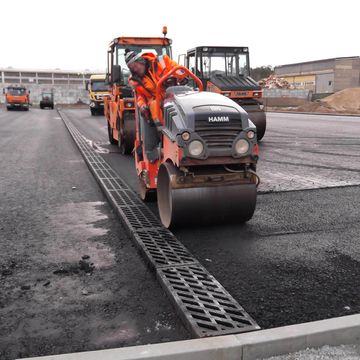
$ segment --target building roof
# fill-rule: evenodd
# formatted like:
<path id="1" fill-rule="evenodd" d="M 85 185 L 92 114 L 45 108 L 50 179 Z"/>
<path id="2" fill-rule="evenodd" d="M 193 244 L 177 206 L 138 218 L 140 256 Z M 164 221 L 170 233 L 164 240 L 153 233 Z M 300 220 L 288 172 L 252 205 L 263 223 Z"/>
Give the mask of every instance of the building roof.
<path id="1" fill-rule="evenodd" d="M 351 56 L 347 57 L 340 57 L 323 59 L 310 61 L 294 63 L 279 65 L 275 66 L 275 68 L 279 68 L 283 67 L 301 65 L 315 63 L 338 60 L 343 59 L 360 59 L 360 56 Z"/>
<path id="2" fill-rule="evenodd" d="M 84 70 L 73 70 L 53 69 L 44 69 L 24 68 L 3 67 L 0 67 L 0 72 L 24 72 L 45 73 L 55 73 L 64 74 L 73 73 L 80 74 L 103 74 L 105 70 L 95 70 L 93 71 L 88 69 Z"/>

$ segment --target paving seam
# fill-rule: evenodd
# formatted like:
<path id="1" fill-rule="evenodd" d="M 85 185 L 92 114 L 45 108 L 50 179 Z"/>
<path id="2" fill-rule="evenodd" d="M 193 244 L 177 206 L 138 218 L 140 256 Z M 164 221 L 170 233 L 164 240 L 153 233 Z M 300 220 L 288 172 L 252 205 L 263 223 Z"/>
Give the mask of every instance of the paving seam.
<path id="1" fill-rule="evenodd" d="M 198 261 L 168 229 L 164 228 L 158 219 L 143 203 L 135 192 L 130 188 L 101 156 L 90 145 L 64 112 L 58 110 L 59 114 L 86 162 L 105 195 L 118 214 L 128 233 L 139 251 L 144 257 L 150 268 L 155 271 L 158 280 L 187 328 L 197 338 L 247 332 L 261 329 L 258 325 L 243 308 L 224 288 Z"/>

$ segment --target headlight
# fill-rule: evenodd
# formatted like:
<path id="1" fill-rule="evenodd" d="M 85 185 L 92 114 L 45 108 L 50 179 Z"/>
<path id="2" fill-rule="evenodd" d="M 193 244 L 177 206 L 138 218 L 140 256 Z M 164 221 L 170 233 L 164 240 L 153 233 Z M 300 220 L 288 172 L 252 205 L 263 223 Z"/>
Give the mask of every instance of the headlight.
<path id="1" fill-rule="evenodd" d="M 253 139 L 255 136 L 255 132 L 251 130 L 247 132 L 247 136 L 249 139 Z"/>
<path id="2" fill-rule="evenodd" d="M 182 133 L 181 136 L 184 141 L 188 141 L 190 138 L 190 133 L 185 131 L 185 132 Z"/>
<path id="3" fill-rule="evenodd" d="M 129 102 L 127 102 L 126 105 L 126 107 L 130 108 L 133 107 L 133 103 Z"/>
<path id="4" fill-rule="evenodd" d="M 194 140 L 189 144 L 188 148 L 188 152 L 189 150 L 190 155 L 194 156 L 198 156 L 202 154 L 204 150 L 204 147 L 202 143 L 198 140 Z"/>
<path id="5" fill-rule="evenodd" d="M 244 139 L 240 139 L 236 142 L 235 146 L 235 150 L 237 153 L 238 154 L 244 154 L 248 152 L 250 146 L 248 141 Z"/>

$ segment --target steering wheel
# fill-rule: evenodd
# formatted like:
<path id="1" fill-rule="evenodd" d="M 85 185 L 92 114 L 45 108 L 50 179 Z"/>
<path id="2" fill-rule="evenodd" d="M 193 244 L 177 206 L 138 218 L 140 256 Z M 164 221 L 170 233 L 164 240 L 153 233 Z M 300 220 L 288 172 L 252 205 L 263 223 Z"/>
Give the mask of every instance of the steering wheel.
<path id="1" fill-rule="evenodd" d="M 157 85 L 156 90 L 156 110 L 157 118 L 163 125 L 163 118 L 161 109 L 162 91 L 163 84 L 170 78 L 175 78 L 179 84 L 184 85 L 183 81 L 188 81 L 188 78 L 192 78 L 197 85 L 199 89 L 199 91 L 203 91 L 203 85 L 200 79 L 190 71 L 190 70 L 183 66 L 179 65 L 172 69 L 160 79 Z"/>

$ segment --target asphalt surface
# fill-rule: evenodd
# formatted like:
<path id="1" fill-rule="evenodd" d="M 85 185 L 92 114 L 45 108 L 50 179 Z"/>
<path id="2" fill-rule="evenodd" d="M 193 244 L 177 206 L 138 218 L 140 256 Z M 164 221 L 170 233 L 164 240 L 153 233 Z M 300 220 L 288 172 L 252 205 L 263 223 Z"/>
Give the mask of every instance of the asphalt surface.
<path id="1" fill-rule="evenodd" d="M 186 339 L 190 338 L 160 286 L 133 246 L 116 216 L 112 212 L 97 184 L 84 162 L 76 146 L 56 111 L 32 109 L 28 112 L 14 111 L 8 112 L 0 110 L 0 323 L 0 360 L 90 350 Z"/>
<path id="2" fill-rule="evenodd" d="M 1 283 L 0 304 L 0 359 L 96 349 L 183 339 L 189 337 L 157 282 L 133 247 L 81 157 L 79 152 L 56 112 L 32 109 L 28 112 L 0 112 L 0 149 L 1 153 L 0 202 Z M 360 274 L 359 220 L 360 142 L 360 118 L 279 114 L 268 114 L 268 130 L 260 147 L 259 173 L 262 179 L 255 217 L 245 225 L 220 225 L 177 229 L 174 233 L 264 329 L 360 312 L 360 285 L 356 280 Z M 91 117 L 89 110 L 66 110 L 66 115 L 130 186 L 138 189 L 133 157 L 120 155 L 117 148 L 108 144 L 105 117 Z M 90 255 L 85 265 L 78 267 L 83 255 Z M 149 207 L 156 213 L 156 203 Z"/>
<path id="3" fill-rule="evenodd" d="M 360 165 L 357 160 L 360 155 L 360 118 L 345 117 L 280 114 L 270 113 L 268 117 L 268 130 L 261 144 L 258 171 L 262 179 L 255 216 L 245 225 L 227 225 L 195 227 L 174 230 L 175 234 L 184 244 L 263 328 L 268 328 L 356 313 L 360 312 L 360 284 L 354 280 L 360 275 L 360 247 L 358 243 L 358 234 L 360 229 L 358 204 L 360 199 L 359 186 Z M 137 181 L 132 157 L 120 155 L 116 147 L 108 145 L 105 117 L 90 117 L 87 110 L 79 111 L 66 110 L 68 115 L 76 127 L 98 148 L 102 155 L 133 189 L 137 190 Z M 156 213 L 156 204 L 149 204 L 150 208 Z"/>

